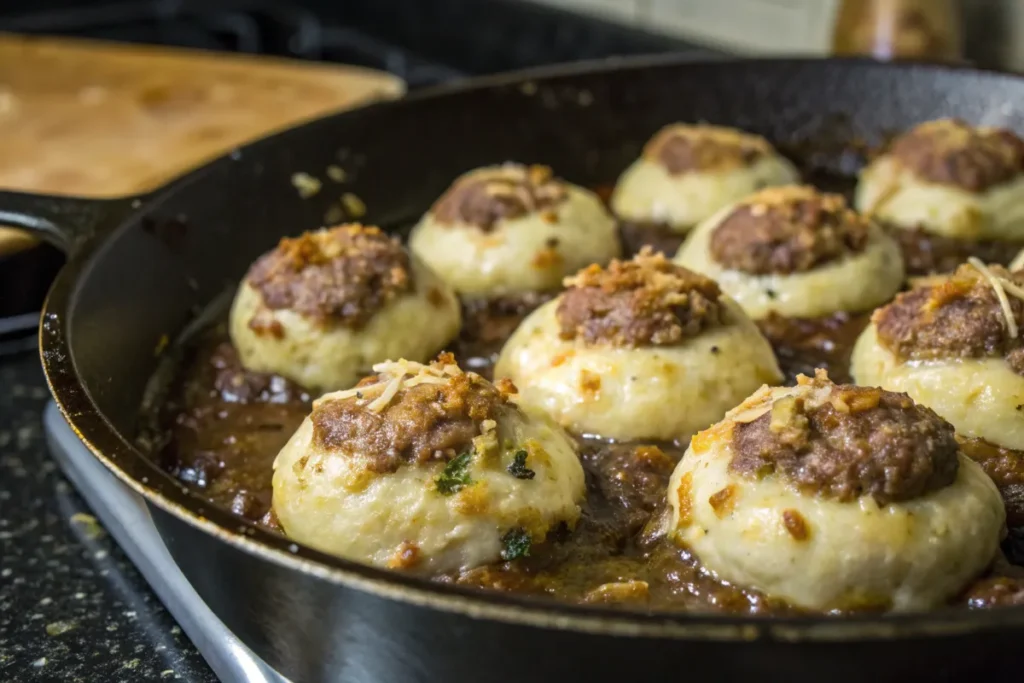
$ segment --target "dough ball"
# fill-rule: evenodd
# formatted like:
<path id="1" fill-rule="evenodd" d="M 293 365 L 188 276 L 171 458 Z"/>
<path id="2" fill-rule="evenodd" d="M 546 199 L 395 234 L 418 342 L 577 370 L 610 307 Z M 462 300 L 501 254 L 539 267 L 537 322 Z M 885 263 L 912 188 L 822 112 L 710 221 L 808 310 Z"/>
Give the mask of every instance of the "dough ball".
<path id="1" fill-rule="evenodd" d="M 354 389 L 328 394 L 315 401 L 312 412 L 277 456 L 274 464 L 273 509 L 289 537 L 320 550 L 360 562 L 429 574 L 457 571 L 524 555 L 558 525 L 575 526 L 585 494 L 584 475 L 573 441 L 560 428 L 539 417 L 528 416 L 511 401 L 509 384 L 494 385 L 474 373 L 461 371 L 449 354 L 427 366 L 405 361 L 381 363 L 373 368 L 377 374 L 362 381 Z"/>
<path id="2" fill-rule="evenodd" d="M 1006 312 L 990 277 L 997 281 L 1006 298 L 1005 302 L 1017 326 L 1024 322 L 1024 273 L 1012 274 L 999 266 L 963 265 L 954 275 L 899 295 L 892 303 L 876 311 L 869 326 L 855 344 L 850 372 L 859 384 L 881 386 L 889 390 L 905 392 L 952 423 L 962 436 L 984 439 L 1003 448 L 1024 450 L 1024 419 L 1018 407 L 1024 404 L 1024 344 L 1019 333 L 1011 336 Z"/>
<path id="3" fill-rule="evenodd" d="M 664 128 L 647 143 L 641 157 L 624 172 L 616 185 L 611 202 L 613 212 L 620 220 L 663 224 L 673 232 L 684 233 L 722 208 L 764 187 L 794 183 L 800 179 L 797 170 L 762 137 L 729 128 L 705 125 L 672 124 Z"/>
<path id="4" fill-rule="evenodd" d="M 315 391 L 328 391 L 350 386 L 375 363 L 395 356 L 425 361 L 457 335 L 461 322 L 458 298 L 434 273 L 378 228 L 351 224 L 308 233 L 293 239 L 283 239 L 279 245 L 256 261 L 238 289 L 230 315 L 230 334 L 243 366 L 252 371 L 276 373 Z"/>
<path id="5" fill-rule="evenodd" d="M 952 427 L 928 409 L 913 403 L 907 396 L 873 388 L 833 385 L 821 371 L 814 380 L 801 375 L 797 387 L 762 388 L 711 428 L 696 436 L 669 481 L 670 530 L 676 540 L 696 553 L 703 565 L 720 579 L 782 599 L 795 606 L 818 611 L 862 609 L 923 610 L 937 607 L 958 593 L 989 566 L 998 553 L 1005 513 L 997 489 L 979 467 L 959 451 Z"/>
<path id="6" fill-rule="evenodd" d="M 563 277 L 591 263 L 604 263 L 619 255 L 620 248 L 615 224 L 597 196 L 585 189 L 555 178 L 548 167 L 507 164 L 474 170 L 460 177 L 413 229 L 409 242 L 411 251 L 438 273 L 461 295 L 489 298 L 511 294 L 558 289 Z"/>
<path id="7" fill-rule="evenodd" d="M 1024 240 L 1024 141 L 1009 130 L 972 126 L 960 120 L 942 119 L 921 124 L 894 141 L 886 153 L 882 154 L 862 171 L 856 193 L 856 208 L 898 228 L 919 229 L 941 236 L 971 240 Z"/>
<path id="8" fill-rule="evenodd" d="M 766 189 L 724 209 L 696 228 L 679 250 L 675 262 L 713 278 L 754 319 L 763 319 L 773 312 L 786 317 L 812 318 L 839 312 L 859 312 L 869 310 L 891 298 L 899 290 L 905 276 L 899 245 L 873 222 L 849 209 L 841 195 L 821 193 L 810 187 L 790 186 Z"/>
<path id="9" fill-rule="evenodd" d="M 781 381 L 781 374 L 769 344 L 734 301 L 722 295 L 715 282 L 673 264 L 663 257 L 646 251 L 629 261 L 615 261 L 606 269 L 593 265 L 567 281 L 568 290 L 530 315 L 505 344 L 495 369 L 496 376 L 511 378 L 520 389 L 520 404 L 545 413 L 572 432 L 622 440 L 685 440 L 713 422 L 760 384 Z"/>

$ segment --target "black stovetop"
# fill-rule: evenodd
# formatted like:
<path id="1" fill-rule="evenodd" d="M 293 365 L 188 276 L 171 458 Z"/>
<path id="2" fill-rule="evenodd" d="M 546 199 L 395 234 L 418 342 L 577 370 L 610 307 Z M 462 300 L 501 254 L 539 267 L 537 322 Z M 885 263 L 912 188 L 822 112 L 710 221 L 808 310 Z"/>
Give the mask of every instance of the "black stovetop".
<path id="1" fill-rule="evenodd" d="M 11 310 L 12 294 L 33 291 L 31 278 L 51 275 L 54 256 L 43 254 L 41 263 L 13 282 L 3 280 L 4 261 L 0 258 L 0 681 L 148 681 L 175 680 L 212 683 L 215 677 L 128 560 L 98 525 L 47 454 L 39 418 L 48 395 L 35 352 L 31 332 L 10 334 L 33 320 L 29 307 L 37 300 L 17 302 L 21 310 Z M 0 2 L 0 30 L 80 36 L 336 61 L 384 69 L 404 78 L 411 88 L 468 76 L 579 59 L 683 50 L 699 58 L 713 53 L 674 40 L 551 9 L 505 0 L 307 0 L 304 4 L 282 0 L 171 0 L 84 3 L 67 0 L 36 0 L 14 15 Z"/>

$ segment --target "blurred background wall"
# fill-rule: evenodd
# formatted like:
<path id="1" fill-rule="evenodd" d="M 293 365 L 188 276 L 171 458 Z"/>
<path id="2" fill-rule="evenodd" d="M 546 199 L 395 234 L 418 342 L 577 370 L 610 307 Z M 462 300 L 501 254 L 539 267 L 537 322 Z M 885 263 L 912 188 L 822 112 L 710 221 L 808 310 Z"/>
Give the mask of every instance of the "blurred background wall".
<path id="1" fill-rule="evenodd" d="M 548 4 L 583 12 L 598 14 L 606 18 L 717 45 L 737 52 L 757 54 L 827 53 L 831 47 L 833 30 L 842 0 L 535 0 Z M 1024 0 L 961 0 L 955 5 L 960 16 L 965 57 L 984 66 L 1024 70 Z M 900 6 L 900 0 L 847 0 L 852 5 Z M 940 0 L 925 0 L 926 3 L 940 4 Z"/>

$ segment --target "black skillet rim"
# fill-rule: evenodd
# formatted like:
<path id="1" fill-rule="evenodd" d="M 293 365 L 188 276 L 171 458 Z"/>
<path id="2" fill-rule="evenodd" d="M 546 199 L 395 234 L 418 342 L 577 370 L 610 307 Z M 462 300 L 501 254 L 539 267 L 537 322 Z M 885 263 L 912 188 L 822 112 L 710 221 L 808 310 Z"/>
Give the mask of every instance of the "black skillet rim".
<path id="1" fill-rule="evenodd" d="M 785 642 L 952 636 L 993 629 L 1024 627 L 1024 608 L 969 609 L 960 607 L 910 614 L 840 617 L 767 617 L 639 611 L 566 604 L 529 596 L 501 593 L 450 585 L 348 561 L 307 548 L 244 521 L 229 512 L 213 506 L 176 481 L 132 445 L 99 413 L 76 374 L 64 325 L 64 314 L 74 303 L 77 281 L 91 262 L 91 256 L 102 241 L 100 237 L 85 244 L 58 275 L 44 305 L 40 331 L 40 353 L 50 392 L 76 435 L 109 470 L 151 504 L 238 549 L 284 567 L 386 598 L 476 618 L 533 626 L 617 636 L 699 640 L 748 641 L 765 638 Z M 362 111 L 413 106 L 419 101 L 456 93 L 616 70 L 715 64 L 724 66 L 763 63 L 775 65 L 840 64 L 849 68 L 954 71 L 1008 78 L 1024 78 L 997 71 L 913 62 L 889 65 L 859 58 L 825 59 L 804 58 L 712 60 L 699 63 L 678 54 L 594 60 L 493 76 L 424 89 L 399 100 L 371 105 Z M 287 129 L 247 145 L 190 173 L 145 204 L 139 214 L 155 208 L 179 186 L 201 179 L 208 169 L 231 163 L 240 154 L 274 143 Z M 128 228 L 139 213 L 124 219 L 108 234 Z M 301 128 L 348 115 L 343 113 L 304 123 Z"/>

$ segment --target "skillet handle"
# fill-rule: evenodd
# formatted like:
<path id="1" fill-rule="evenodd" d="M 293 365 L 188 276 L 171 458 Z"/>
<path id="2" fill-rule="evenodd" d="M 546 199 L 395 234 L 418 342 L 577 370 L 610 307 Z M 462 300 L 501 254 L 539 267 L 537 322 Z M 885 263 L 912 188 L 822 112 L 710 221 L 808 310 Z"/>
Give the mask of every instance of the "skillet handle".
<path id="1" fill-rule="evenodd" d="M 49 242 L 66 253 L 69 257 L 79 252 L 97 236 L 112 228 L 144 202 L 146 197 L 135 196 L 109 199 L 91 199 L 0 191 L 0 224 L 26 230 Z"/>

